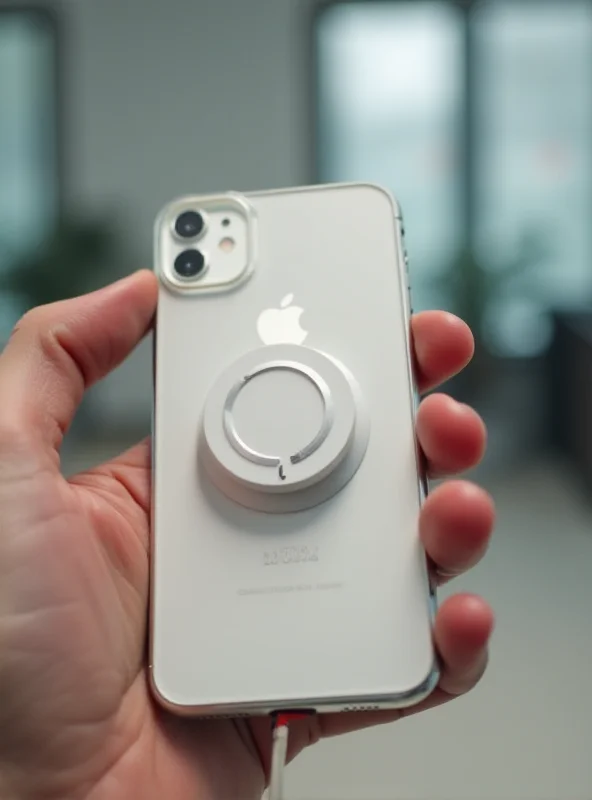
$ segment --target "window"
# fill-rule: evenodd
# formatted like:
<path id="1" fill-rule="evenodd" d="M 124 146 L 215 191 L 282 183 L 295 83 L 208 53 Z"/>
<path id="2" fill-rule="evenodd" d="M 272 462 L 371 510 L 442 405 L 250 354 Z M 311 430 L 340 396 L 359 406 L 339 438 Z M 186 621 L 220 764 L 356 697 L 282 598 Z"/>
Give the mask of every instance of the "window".
<path id="1" fill-rule="evenodd" d="M 414 280 L 415 306 L 422 308 L 448 305 L 442 274 L 463 248 L 470 248 L 479 264 L 495 281 L 495 272 L 519 262 L 522 249 L 532 246 L 542 254 L 533 269 L 499 283 L 483 320 L 484 334 L 495 351 L 504 356 L 535 355 L 545 349 L 549 336 L 548 312 L 551 307 L 576 305 L 592 296 L 592 106 L 592 3 L 586 0 L 492 0 L 475 3 L 446 0 L 361 0 L 326 4 L 316 20 L 318 166 L 319 180 L 373 180 L 389 186 L 400 201 L 405 215 Z"/>
<path id="2" fill-rule="evenodd" d="M 5 270 L 28 249 L 39 246 L 53 224 L 58 208 L 57 104 L 56 89 L 56 31 L 52 19 L 44 12 L 16 7 L 0 7 L 0 270 Z M 0 307 L 0 342 L 4 339 L 16 313 L 8 298 L 2 297 Z"/>
<path id="3" fill-rule="evenodd" d="M 587 2 L 534 2 L 512 0 L 481 5 L 473 18 L 475 72 L 479 79 L 474 95 L 476 165 L 475 170 L 475 238 L 481 261 L 492 269 L 512 258 L 522 235 L 537 236 L 548 253 L 526 291 L 519 292 L 511 283 L 490 309 L 489 328 L 498 349 L 509 353 L 536 350 L 538 341 L 547 344 L 549 331 L 543 314 L 545 307 L 576 304 L 592 290 L 592 146 L 592 5 Z"/>

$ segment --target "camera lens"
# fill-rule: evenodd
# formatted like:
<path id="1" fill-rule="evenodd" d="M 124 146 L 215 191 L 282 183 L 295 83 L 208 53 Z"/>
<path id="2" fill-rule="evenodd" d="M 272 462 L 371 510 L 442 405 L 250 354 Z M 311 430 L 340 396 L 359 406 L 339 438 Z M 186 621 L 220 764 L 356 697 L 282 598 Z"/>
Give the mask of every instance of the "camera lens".
<path id="1" fill-rule="evenodd" d="M 190 210 L 182 213 L 175 221 L 175 230 L 178 236 L 182 238 L 195 238 L 201 233 L 204 227 L 204 220 L 201 214 L 198 212 Z"/>
<path id="2" fill-rule="evenodd" d="M 174 268 L 177 274 L 182 278 L 189 279 L 197 277 L 203 270 L 205 266 L 205 257 L 199 250 L 186 250 L 179 254 L 175 260 L 174 264 Z"/>

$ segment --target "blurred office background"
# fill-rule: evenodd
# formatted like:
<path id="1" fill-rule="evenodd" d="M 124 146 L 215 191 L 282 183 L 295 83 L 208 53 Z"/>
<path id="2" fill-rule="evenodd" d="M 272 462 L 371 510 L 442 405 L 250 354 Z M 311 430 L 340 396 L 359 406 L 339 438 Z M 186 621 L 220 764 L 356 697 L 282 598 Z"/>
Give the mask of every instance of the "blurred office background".
<path id="1" fill-rule="evenodd" d="M 475 364 L 449 391 L 478 407 L 491 428 L 490 453 L 478 475 L 499 503 L 499 521 L 490 557 L 458 586 L 483 593 L 498 609 L 490 673 L 474 695 L 415 720 L 320 745 L 290 769 L 290 800 L 588 800 L 592 795 L 592 696 L 588 687 L 592 656 L 592 137 L 592 0 L 392 0 L 317 4 L 308 0 L 71 0 L 30 4 L 0 1 L 0 342 L 6 339 L 17 316 L 29 306 L 94 288 L 151 261 L 151 227 L 158 209 L 176 194 L 224 189 L 250 190 L 321 181 L 370 180 L 390 186 L 404 208 L 416 310 L 441 307 L 456 311 L 473 326 L 478 346 Z M 149 429 L 151 382 L 150 342 L 146 342 L 128 363 L 89 394 L 66 447 L 65 468 L 71 470 L 112 453 Z"/>

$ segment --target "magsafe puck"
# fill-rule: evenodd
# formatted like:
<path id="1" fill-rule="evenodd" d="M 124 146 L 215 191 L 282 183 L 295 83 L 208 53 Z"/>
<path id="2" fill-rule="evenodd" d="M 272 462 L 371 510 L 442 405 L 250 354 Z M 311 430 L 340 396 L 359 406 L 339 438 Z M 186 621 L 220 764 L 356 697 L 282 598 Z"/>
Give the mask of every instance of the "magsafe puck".
<path id="1" fill-rule="evenodd" d="M 221 374 L 209 393 L 204 412 L 201 448 L 205 469 L 211 481 L 228 497 L 243 505 L 272 513 L 292 511 L 314 506 L 332 496 L 350 480 L 364 456 L 369 434 L 369 426 L 360 388 L 351 374 L 336 360 L 314 349 L 296 345 L 274 345 L 257 349 L 242 356 Z"/>

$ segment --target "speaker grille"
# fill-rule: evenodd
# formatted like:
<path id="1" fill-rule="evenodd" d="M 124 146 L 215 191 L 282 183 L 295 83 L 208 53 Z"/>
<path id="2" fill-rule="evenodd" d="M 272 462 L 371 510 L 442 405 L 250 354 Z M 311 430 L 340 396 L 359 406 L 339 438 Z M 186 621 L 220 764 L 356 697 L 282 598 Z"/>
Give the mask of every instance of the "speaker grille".
<path id="1" fill-rule="evenodd" d="M 204 715 L 200 715 L 197 719 L 206 720 L 221 720 L 243 718 L 248 718 L 252 716 L 252 715 L 244 713 L 238 714 L 232 714 Z"/>

